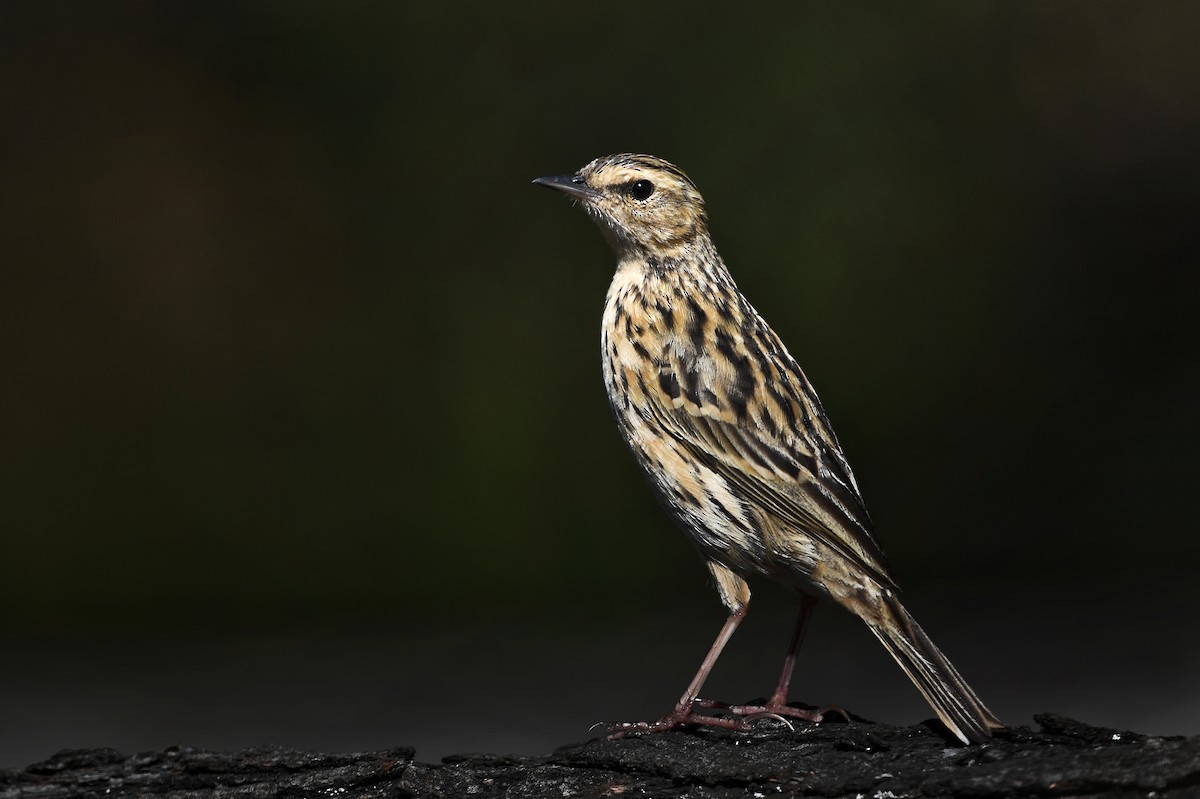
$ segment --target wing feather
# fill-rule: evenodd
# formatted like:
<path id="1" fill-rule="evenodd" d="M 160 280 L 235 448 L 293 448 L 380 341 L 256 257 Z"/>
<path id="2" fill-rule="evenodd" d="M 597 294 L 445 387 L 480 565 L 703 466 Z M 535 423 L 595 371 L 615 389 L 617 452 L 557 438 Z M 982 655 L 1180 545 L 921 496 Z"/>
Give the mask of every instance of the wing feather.
<path id="1" fill-rule="evenodd" d="M 663 430 L 686 448 L 692 456 L 726 479 L 738 493 L 791 529 L 806 535 L 855 563 L 883 585 L 893 586 L 882 550 L 874 539 L 869 518 L 851 472 L 814 393 L 801 381 L 807 395 L 800 398 L 808 414 L 789 414 L 787 425 L 756 423 L 753 413 L 736 414 L 720 398 L 729 396 L 729 387 L 721 385 L 714 369 L 682 369 L 677 363 L 659 366 L 660 378 L 647 392 L 655 418 Z M 687 385 L 686 396 L 666 388 Z M 815 422 L 810 430 L 803 424 L 806 416 Z M 828 438 L 817 433 L 826 430 Z"/>

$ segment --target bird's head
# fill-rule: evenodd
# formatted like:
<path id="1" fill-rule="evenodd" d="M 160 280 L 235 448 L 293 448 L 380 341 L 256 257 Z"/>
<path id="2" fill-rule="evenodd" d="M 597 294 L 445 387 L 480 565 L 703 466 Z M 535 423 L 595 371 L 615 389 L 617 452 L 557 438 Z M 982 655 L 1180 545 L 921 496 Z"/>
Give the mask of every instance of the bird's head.
<path id="1" fill-rule="evenodd" d="M 667 161 L 653 156 L 637 154 L 617 154 L 596 159 L 574 174 L 536 178 L 533 183 L 558 190 L 583 203 L 585 209 L 596 221 L 619 256 L 638 253 L 661 258 L 674 258 L 699 239 L 708 235 L 706 213 L 702 199 L 695 185 L 682 170 Z"/>

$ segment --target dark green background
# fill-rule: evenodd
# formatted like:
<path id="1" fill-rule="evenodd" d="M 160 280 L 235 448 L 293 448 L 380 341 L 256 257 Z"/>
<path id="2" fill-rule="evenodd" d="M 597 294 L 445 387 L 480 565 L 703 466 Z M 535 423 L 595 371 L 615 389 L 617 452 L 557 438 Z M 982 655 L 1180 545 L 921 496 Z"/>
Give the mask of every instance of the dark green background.
<path id="1" fill-rule="evenodd" d="M 614 258 L 582 213 L 528 182 L 614 151 L 648 151 L 681 164 L 706 195 L 715 239 L 746 294 L 780 333 L 823 396 L 901 582 L 925 613 L 943 612 L 984 698 L 1008 691 L 997 712 L 1019 723 L 1054 700 L 1095 711 L 1090 722 L 1158 723 L 1150 732 L 1197 732 L 1200 702 L 1193 680 L 1183 680 L 1173 716 L 1147 714 L 1137 686 L 1168 682 L 1196 662 L 1197 353 L 1200 10 L 1182 3 L 1057 3 L 789 4 L 719 13 L 688 3 L 143 3 L 6 3 L 0 11 L 0 563 L 7 690 L 61 699 L 103 641 L 115 675 L 167 640 L 190 662 L 214 635 L 310 642 L 340 630 L 375 635 L 464 677 L 462 696 L 443 699 L 459 715 L 489 669 L 580 670 L 555 638 L 600 624 L 614 637 L 666 606 L 701 619 L 670 668 L 632 656 L 628 682 L 662 670 L 667 689 L 627 712 L 647 716 L 666 710 L 722 616 L 699 561 L 658 510 L 609 420 L 599 373 L 598 320 Z M 1110 660 L 1065 667 L 1078 690 L 1088 667 L 1114 681 L 1085 695 L 1020 704 L 1040 682 L 1030 663 L 1082 647 L 1080 623 L 1113 634 L 1097 652 L 1154 669 L 1123 680 Z M 144 744 L 102 726 L 78 730 L 93 692 L 80 688 L 58 721 L 36 699 L 4 732 L 10 742 L 37 726 L 41 745 L 165 745 L 190 734 L 183 722 Z M 394 713 L 430 690 L 415 678 L 387 688 Z M 465 629 L 506 651 L 442 646 Z M 772 666 L 731 691 L 766 691 Z M 262 646 L 257 662 L 309 662 Z M 520 750 L 525 737 L 498 733 L 493 747 Z M 570 715 L 572 734 L 579 738 L 596 716 Z M 382 732 L 366 745 L 419 743 Z M 837 659 L 835 647 L 814 643 L 808 656 Z M 0 765 L 24 762 L 25 749 L 0 752 Z M 761 634 L 782 646 L 787 621 Z M 555 698 L 591 677 L 544 689 Z"/>

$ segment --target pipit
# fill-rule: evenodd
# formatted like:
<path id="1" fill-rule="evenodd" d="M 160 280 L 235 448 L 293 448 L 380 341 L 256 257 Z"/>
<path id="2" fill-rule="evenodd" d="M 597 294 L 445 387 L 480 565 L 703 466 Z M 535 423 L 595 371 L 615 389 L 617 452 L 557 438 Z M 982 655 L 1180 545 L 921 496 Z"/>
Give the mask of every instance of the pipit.
<path id="1" fill-rule="evenodd" d="M 947 727 L 962 743 L 985 742 L 1000 724 L 902 605 L 851 469 L 814 389 L 782 342 L 740 292 L 711 240 L 704 203 L 695 185 L 677 166 L 649 155 L 619 154 L 596 159 L 573 175 L 537 178 L 534 183 L 555 189 L 578 201 L 596 222 L 619 258 L 602 319 L 603 380 L 619 429 L 662 503 L 704 557 L 729 615 L 696 674 L 673 709 L 658 722 L 615 725 L 615 732 L 668 730 L 688 723 L 744 729 L 753 716 L 765 714 L 821 721 L 822 713 L 788 705 L 789 685 L 802 632 L 815 597 L 827 597 L 862 619 L 904 670 Z M 750 594 L 746 579 L 760 575 L 782 582 L 801 593 L 801 609 L 777 687 L 765 704 L 733 706 L 698 699 L 705 678 L 746 613 Z"/>

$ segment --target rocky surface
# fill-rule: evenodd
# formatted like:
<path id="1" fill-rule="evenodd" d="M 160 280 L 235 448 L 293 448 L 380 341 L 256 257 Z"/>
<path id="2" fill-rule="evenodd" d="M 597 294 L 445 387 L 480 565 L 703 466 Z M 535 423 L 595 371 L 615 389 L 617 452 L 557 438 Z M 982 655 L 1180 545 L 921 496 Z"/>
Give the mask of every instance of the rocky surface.
<path id="1" fill-rule="evenodd" d="M 419 763 L 411 747 L 361 754 L 319 754 L 272 748 L 220 753 L 175 746 L 160 752 L 125 755 L 110 749 L 67 750 L 25 768 L 0 772 L 0 799 L 153 796 L 181 799 L 193 797 L 556 797 L 769 797 L 810 796 L 885 799 L 904 797 L 1146 796 L 1171 798 L 1200 795 L 1200 737 L 1156 737 L 1095 727 L 1048 713 L 1036 717 L 1037 728 L 1017 727 L 1001 731 L 989 746 L 955 746 L 933 722 L 906 728 L 858 722 L 798 726 L 795 731 L 768 719 L 748 733 L 703 729 L 567 745 L 545 756 L 455 755 L 438 764 Z"/>

